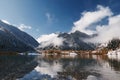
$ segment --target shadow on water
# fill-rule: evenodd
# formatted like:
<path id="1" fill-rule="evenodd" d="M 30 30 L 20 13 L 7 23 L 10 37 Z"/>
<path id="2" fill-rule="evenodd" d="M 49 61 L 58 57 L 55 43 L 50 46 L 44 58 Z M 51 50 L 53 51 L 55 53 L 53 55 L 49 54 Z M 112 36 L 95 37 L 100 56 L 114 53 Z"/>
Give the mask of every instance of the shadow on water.
<path id="1" fill-rule="evenodd" d="M 0 55 L 0 80 L 15 80 L 17 78 L 22 77 L 27 73 L 31 71 L 37 64 L 36 62 L 35 64 L 34 58 L 35 60 L 35 56 L 27 56 L 21 55 L 23 56 L 19 55 L 8 55 L 10 56 L 6 55 Z"/>

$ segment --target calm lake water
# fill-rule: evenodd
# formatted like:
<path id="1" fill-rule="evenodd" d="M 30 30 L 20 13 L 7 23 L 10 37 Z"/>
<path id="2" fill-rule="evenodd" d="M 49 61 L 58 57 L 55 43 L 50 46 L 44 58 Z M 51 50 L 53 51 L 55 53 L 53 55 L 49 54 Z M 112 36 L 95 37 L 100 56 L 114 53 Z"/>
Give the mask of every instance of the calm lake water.
<path id="1" fill-rule="evenodd" d="M 15 72 L 16 69 L 21 71 L 22 69 L 22 73 L 26 74 L 24 75 L 20 75 L 23 76 L 22 79 L 19 74 L 19 73 L 13 76 L 14 77 L 17 75 L 19 75 L 18 79 L 16 80 L 120 80 L 120 56 L 113 55 L 107 56 L 100 56 L 90 55 L 92 56 L 87 55 L 77 56 L 64 55 L 58 56 L 56 55 L 52 56 L 48 55 L 46 56 L 41 55 L 37 56 L 0 56 L 0 79 L 2 80 L 2 79 L 4 80 L 4 77 L 14 73 L 11 72 Z M 35 68 L 29 69 L 31 70 L 26 73 L 24 73 L 24 69 L 25 70 L 30 67 L 30 66 L 25 69 L 24 68 L 25 64 L 27 64 L 33 60 L 37 62 L 38 63 Z M 11 79 L 9 80 L 13 80 L 15 79 Z M 18 68 L 21 67 L 23 68 Z M 8 80 L 10 79 L 5 79 Z"/>
<path id="2" fill-rule="evenodd" d="M 29 56 L 21 55 L 23 56 L 19 55 L 0 55 L 0 80 L 15 80 L 17 78 L 24 76 L 24 74 L 29 73 L 37 64 L 34 60 L 36 56 Z"/>
<path id="3" fill-rule="evenodd" d="M 19 80 L 120 80 L 120 56 L 115 56 L 117 55 L 111 56 L 113 55 L 107 56 L 97 56 L 93 55 L 89 56 L 90 55 L 78 56 L 71 56 L 67 55 L 57 56 L 52 56 L 48 55 L 50 56 L 37 56 L 36 59 L 38 63 L 38 64 L 31 72 L 27 74 L 22 78 Z"/>

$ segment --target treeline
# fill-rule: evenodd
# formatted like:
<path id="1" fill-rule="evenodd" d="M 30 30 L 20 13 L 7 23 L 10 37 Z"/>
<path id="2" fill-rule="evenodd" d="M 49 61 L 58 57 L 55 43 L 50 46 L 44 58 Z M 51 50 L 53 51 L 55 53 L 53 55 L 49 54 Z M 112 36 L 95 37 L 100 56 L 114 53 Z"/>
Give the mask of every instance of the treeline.
<path id="1" fill-rule="evenodd" d="M 119 48 L 120 48 L 120 39 L 116 38 L 115 38 L 110 41 L 109 42 L 107 46 L 108 49 L 111 50 L 115 50 Z"/>

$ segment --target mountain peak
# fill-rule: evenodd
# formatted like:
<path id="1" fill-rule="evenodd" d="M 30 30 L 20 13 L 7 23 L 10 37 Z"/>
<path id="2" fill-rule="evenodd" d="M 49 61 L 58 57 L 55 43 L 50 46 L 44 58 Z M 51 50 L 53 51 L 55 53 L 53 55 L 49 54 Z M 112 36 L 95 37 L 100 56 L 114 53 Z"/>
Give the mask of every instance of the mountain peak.
<path id="1" fill-rule="evenodd" d="M 56 45 L 58 49 L 59 46 L 59 49 L 66 50 L 72 50 L 70 49 L 74 50 L 72 49 L 77 50 L 87 50 L 94 49 L 94 48 L 93 44 L 91 44 L 84 42 L 84 39 L 89 38 L 90 38 L 90 36 L 86 34 L 79 31 L 76 31 L 76 32 L 68 34 L 69 33 L 59 33 L 57 37 L 58 38 L 62 39 L 61 42 L 62 40 L 62 45 L 58 45 L 60 46 Z M 47 45 L 44 46 L 43 43 L 45 44 L 47 43 L 44 41 L 40 43 L 41 48 L 44 49 L 49 49 L 53 48 L 54 50 L 55 46 L 54 47 L 55 44 L 55 42 L 54 45 L 51 45 L 53 44 L 52 42 L 50 45 L 45 46 Z M 47 41 L 50 43 L 51 39 L 50 41 Z"/>

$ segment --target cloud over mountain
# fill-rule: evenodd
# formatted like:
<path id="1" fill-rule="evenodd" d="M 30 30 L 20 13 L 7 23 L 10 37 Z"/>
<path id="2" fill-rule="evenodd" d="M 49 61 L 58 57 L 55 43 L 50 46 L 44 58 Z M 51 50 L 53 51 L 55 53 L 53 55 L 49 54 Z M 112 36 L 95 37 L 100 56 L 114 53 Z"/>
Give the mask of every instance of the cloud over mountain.
<path id="1" fill-rule="evenodd" d="M 50 45 L 57 46 L 59 46 L 63 44 L 64 39 L 62 37 L 58 37 L 58 34 L 52 33 L 51 34 L 45 35 L 40 36 L 37 40 L 41 45 L 39 46 L 42 47 L 46 47 Z"/>
<path id="2" fill-rule="evenodd" d="M 109 7 L 104 7 L 99 5 L 98 4 L 97 9 L 96 11 L 89 12 L 91 11 L 85 12 L 84 13 L 83 11 L 82 16 L 78 21 L 74 22 L 74 26 L 71 31 L 71 32 L 80 31 L 90 35 L 92 34 L 96 34 L 99 35 L 95 37 L 88 40 L 85 40 L 89 42 L 100 43 L 108 42 L 110 40 L 114 38 L 120 38 L 120 14 L 116 15 L 114 15 L 114 14 Z M 97 23 L 102 23 L 100 22 L 104 23 L 104 20 L 102 19 L 105 19 L 105 17 L 108 22 L 107 24 L 101 24 L 101 25 Z M 91 25 L 94 25 L 95 29 L 93 30 L 89 29 L 90 27 L 94 27 Z"/>
<path id="3" fill-rule="evenodd" d="M 114 38 L 120 38 L 120 15 L 115 15 L 117 16 L 112 16 L 108 18 L 108 24 L 106 25 L 97 25 L 96 27 L 96 31 L 98 35 L 98 36 L 95 37 L 88 40 L 88 41 L 93 42 L 99 43 L 97 42 L 102 43 L 107 42 L 113 39 Z"/>
<path id="4" fill-rule="evenodd" d="M 83 42 L 92 43 L 104 43 L 109 41 L 114 38 L 120 38 L 120 14 L 116 15 L 113 13 L 109 7 L 105 7 L 100 5 L 98 5 L 96 10 L 92 11 L 84 11 L 82 14 L 81 18 L 77 21 L 73 23 L 75 25 L 71 28 L 73 29 L 69 32 L 69 35 L 76 33 L 76 31 L 78 31 L 86 34 L 92 36 L 93 34 L 97 34 L 97 35 L 88 39 L 83 39 Z M 51 45 L 50 44 L 61 46 L 59 45 L 62 45 L 65 39 L 64 37 L 57 37 L 61 34 L 55 34 L 54 33 L 47 35 L 43 35 L 38 38 L 38 42 L 42 44 L 40 45 L 44 47 Z M 72 39 L 75 38 L 70 36 L 70 39 L 74 41 L 75 40 L 77 39 Z M 107 21 L 106 23 L 104 21 L 105 18 Z M 92 27 L 94 27 L 94 29 L 89 29 Z M 75 34 L 75 36 L 79 36 L 77 35 Z M 98 23 L 102 23 L 103 24 L 100 24 Z M 77 37 L 79 38 L 82 36 Z M 79 43 L 79 40 L 77 40 L 78 41 Z M 104 25 L 103 22 L 104 23 L 105 23 Z"/>
<path id="5" fill-rule="evenodd" d="M 77 21 L 73 23 L 74 25 L 71 31 L 72 32 L 79 31 L 83 32 L 87 34 L 93 34 L 95 31 L 87 29 L 89 26 L 90 28 L 92 24 L 99 22 L 106 17 L 111 16 L 113 14 L 109 8 L 110 7 L 104 7 L 99 5 L 98 4 L 97 9 L 96 11 L 90 11 L 92 12 L 88 11 L 89 12 L 86 11 L 82 13 L 82 17 Z"/>

